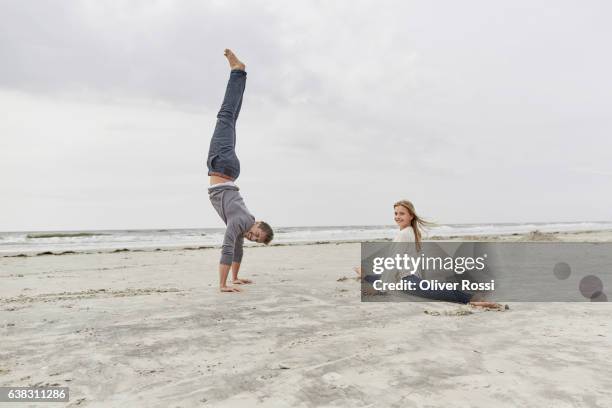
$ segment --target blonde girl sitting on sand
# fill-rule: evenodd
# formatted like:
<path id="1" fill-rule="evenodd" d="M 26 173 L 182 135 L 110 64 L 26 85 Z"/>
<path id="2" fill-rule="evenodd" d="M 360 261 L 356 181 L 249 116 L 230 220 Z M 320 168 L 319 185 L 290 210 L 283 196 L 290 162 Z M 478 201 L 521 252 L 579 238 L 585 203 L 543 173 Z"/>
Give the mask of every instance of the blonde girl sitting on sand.
<path id="1" fill-rule="evenodd" d="M 394 220 L 399 228 L 399 232 L 393 240 L 393 242 L 414 242 L 416 251 L 420 252 L 424 228 L 432 224 L 422 219 L 418 216 L 412 203 L 407 200 L 400 200 L 393 205 L 394 211 Z M 411 292 L 411 294 L 428 299 L 446 301 L 467 304 L 474 306 L 489 308 L 502 308 L 500 304 L 494 302 L 480 301 L 473 299 L 475 295 L 457 290 L 420 290 Z M 370 283 L 381 277 L 374 275 L 368 275 L 364 276 L 360 266 L 354 269 L 361 277 L 364 280 Z M 422 278 L 416 274 L 405 276 L 400 279 L 414 282 L 417 288 L 421 279 Z"/>

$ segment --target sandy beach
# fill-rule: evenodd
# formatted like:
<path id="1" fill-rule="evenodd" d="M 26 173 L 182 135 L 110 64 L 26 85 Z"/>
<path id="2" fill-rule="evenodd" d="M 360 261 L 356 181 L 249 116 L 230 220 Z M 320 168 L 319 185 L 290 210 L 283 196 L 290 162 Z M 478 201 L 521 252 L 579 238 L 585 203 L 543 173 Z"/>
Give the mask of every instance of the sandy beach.
<path id="1" fill-rule="evenodd" d="M 360 285 L 352 276 L 351 267 L 360 261 L 359 243 L 246 247 L 243 276 L 256 280 L 240 294 L 218 293 L 218 249 L 182 250 L 76 254 L 0 258 L 0 330 L 3 336 L 0 351 L 0 386 L 70 386 L 70 406 L 91 407 L 208 407 L 382 407 L 612 407 L 610 350 L 612 346 L 609 303 L 511 303 L 507 311 L 487 311 L 450 303 L 360 303 Z M 479 237 L 488 240 L 552 240 L 586 242 L 612 242 L 612 231 Z M 26 402 L 14 406 L 36 406 Z"/>

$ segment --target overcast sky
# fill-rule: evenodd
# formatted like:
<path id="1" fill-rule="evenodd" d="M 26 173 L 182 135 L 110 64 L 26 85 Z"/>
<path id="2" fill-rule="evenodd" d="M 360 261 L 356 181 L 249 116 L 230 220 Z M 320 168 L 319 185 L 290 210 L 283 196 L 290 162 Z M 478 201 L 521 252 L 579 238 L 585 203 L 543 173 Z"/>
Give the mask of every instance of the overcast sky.
<path id="1" fill-rule="evenodd" d="M 230 47 L 247 63 L 248 83 L 237 132 L 242 173 L 237 182 L 252 214 L 274 226 L 392 224 L 392 202 L 402 198 L 412 199 L 421 215 L 441 223 L 612 220 L 612 116 L 610 112 L 612 55 L 609 51 L 611 6 L 605 1 L 322 1 L 50 1 L 0 0 L 0 230 L 100 229 L 218 227 L 223 225 L 208 201 L 205 158 L 229 71 L 222 49 Z"/>

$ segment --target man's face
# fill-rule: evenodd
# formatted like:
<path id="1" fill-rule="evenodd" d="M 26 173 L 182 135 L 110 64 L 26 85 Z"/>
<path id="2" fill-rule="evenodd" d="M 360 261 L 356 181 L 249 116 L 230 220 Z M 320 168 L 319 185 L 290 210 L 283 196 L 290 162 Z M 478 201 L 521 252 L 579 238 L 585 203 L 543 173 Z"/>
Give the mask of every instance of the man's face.
<path id="1" fill-rule="evenodd" d="M 262 243 L 265 241 L 266 237 L 265 233 L 259 228 L 256 223 L 245 235 L 245 238 L 251 241 L 255 242 Z"/>

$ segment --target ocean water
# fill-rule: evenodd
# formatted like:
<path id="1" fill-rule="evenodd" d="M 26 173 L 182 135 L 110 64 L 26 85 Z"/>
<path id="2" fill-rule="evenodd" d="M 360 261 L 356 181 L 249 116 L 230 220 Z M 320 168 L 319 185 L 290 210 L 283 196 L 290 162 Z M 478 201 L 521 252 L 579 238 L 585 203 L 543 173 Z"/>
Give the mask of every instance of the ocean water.
<path id="1" fill-rule="evenodd" d="M 204 228 L 198 229 L 115 230 L 86 231 L 0 232 L 0 256 L 46 252 L 59 252 L 70 251 L 79 252 L 124 249 L 132 250 L 139 249 L 173 248 L 219 246 L 223 240 L 224 228 Z M 364 241 L 394 238 L 398 227 L 389 225 L 379 226 L 340 226 L 318 227 L 276 227 L 274 243 L 290 244 L 324 242 Z M 527 233 L 536 229 L 543 232 L 607 230 L 612 229 L 612 222 L 576 222 L 572 223 L 478 224 L 458 224 L 438 225 L 428 230 L 428 237 L 440 237 L 499 234 Z"/>

